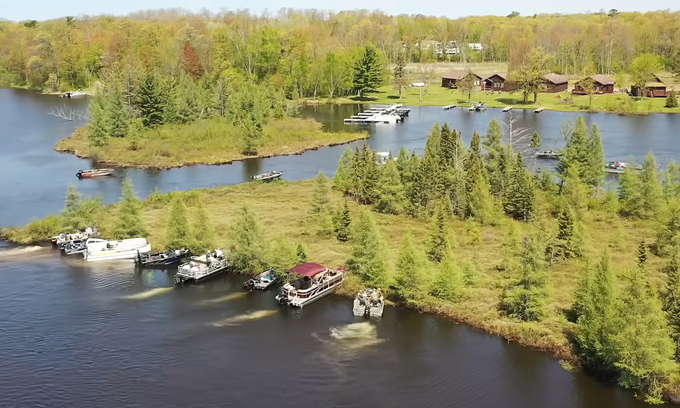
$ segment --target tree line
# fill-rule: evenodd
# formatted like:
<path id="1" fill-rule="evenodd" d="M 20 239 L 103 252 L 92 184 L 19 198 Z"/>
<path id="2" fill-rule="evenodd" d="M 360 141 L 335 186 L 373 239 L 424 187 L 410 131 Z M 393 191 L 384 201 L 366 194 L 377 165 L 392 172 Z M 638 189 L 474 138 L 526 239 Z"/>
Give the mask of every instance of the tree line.
<path id="1" fill-rule="evenodd" d="M 572 75 L 599 73 L 611 74 L 628 70 L 635 57 L 646 53 L 659 56 L 661 68 L 676 70 L 680 67 L 680 48 L 677 34 L 680 23 L 680 12 L 623 13 L 616 10 L 574 15 L 490 16 L 453 19 L 422 16 L 391 16 L 382 12 L 346 11 L 337 13 L 306 10 L 283 9 L 274 15 L 254 15 L 244 11 L 193 14 L 180 10 L 163 10 L 138 13 L 123 17 L 101 16 L 70 17 L 45 21 L 0 22 L 0 82 L 55 90 L 92 86 L 101 76 L 103 71 L 118 66 L 178 77 L 177 72 L 184 71 L 194 79 L 208 76 L 214 79 L 223 74 L 238 74 L 253 82 L 267 83 L 290 97 L 338 96 L 354 93 L 353 69 L 367 45 L 374 47 L 383 63 L 394 62 L 401 56 L 406 62 L 425 63 L 440 61 L 471 62 L 507 62 L 512 66 L 520 66 L 532 49 L 538 48 L 551 57 L 547 67 L 550 71 Z M 467 43 L 480 43 L 481 51 L 468 48 Z"/>

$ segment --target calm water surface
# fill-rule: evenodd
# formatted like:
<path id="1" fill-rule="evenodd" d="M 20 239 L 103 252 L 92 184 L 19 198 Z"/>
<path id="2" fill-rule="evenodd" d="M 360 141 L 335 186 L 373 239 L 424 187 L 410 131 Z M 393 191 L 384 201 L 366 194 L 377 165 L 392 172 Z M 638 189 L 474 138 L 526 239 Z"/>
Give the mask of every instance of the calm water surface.
<path id="1" fill-rule="evenodd" d="M 0 241 L 0 269 L 5 275 L 0 291 L 0 407 L 319 407 L 646 407 L 626 391 L 602 384 L 583 374 L 564 371 L 555 359 L 444 319 L 399 308 L 387 308 L 382 320 L 370 323 L 352 317 L 351 300 L 331 295 L 299 312 L 277 308 L 273 292 L 242 294 L 242 277 L 224 275 L 199 286 L 172 288 L 172 273 L 161 271 L 136 272 L 129 263 L 84 263 L 82 259 L 62 257 L 50 248 L 37 247 L 17 248 Z M 287 179 L 310 178 L 320 169 L 332 174 L 344 147 L 326 148 L 304 154 L 221 166 L 195 166 L 167 171 L 120 170 L 112 179 L 78 181 L 73 173 L 92 164 L 52 150 L 53 143 L 72 132 L 76 124 L 45 115 L 48 109 L 62 105 L 83 108 L 86 102 L 39 96 L 26 92 L 0 90 L 0 225 L 20 224 L 61 208 L 67 183 L 74 182 L 85 195 L 102 193 L 109 202 L 118 198 L 122 176 L 129 175 L 142 196 L 157 188 L 165 191 L 239 183 L 255 173 L 273 169 L 285 170 Z M 659 115 L 637 118 L 588 114 L 587 119 L 601 126 L 608 158 L 641 156 L 651 149 L 664 161 L 680 157 L 680 145 L 673 142 L 680 117 Z M 473 129 L 483 131 L 491 118 L 504 116 L 495 109 L 480 113 L 416 107 L 403 125 L 374 128 L 369 142 L 374 149 L 397 151 L 401 145 L 421 153 L 427 132 L 436 120 L 463 131 L 467 141 Z M 537 115 L 519 113 L 524 126 L 534 127 L 543 135 L 546 148 L 559 147 L 559 128 L 563 119 L 573 119 L 575 115 L 547 112 Z M 345 106 L 306 109 L 305 114 L 323 121 L 330 130 L 345 127 L 337 122 L 360 108 Z"/>

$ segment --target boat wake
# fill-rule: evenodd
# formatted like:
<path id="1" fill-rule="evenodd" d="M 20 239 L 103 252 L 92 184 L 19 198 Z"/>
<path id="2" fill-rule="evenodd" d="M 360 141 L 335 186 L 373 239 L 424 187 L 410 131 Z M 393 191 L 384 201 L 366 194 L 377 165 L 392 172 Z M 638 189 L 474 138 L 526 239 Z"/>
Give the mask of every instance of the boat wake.
<path id="1" fill-rule="evenodd" d="M 330 329 L 330 338 L 338 342 L 341 342 L 348 347 L 355 348 L 361 348 L 376 345 L 385 341 L 382 339 L 378 338 L 377 330 L 376 326 L 367 321 L 366 322 L 354 323 L 342 326 L 334 327 Z"/>
<path id="2" fill-rule="evenodd" d="M 240 325 L 242 323 L 249 321 L 257 320 L 269 317 L 277 313 L 279 311 L 274 309 L 275 310 L 260 310 L 248 312 L 243 314 L 232 317 L 216 322 L 210 324 L 215 327 L 234 326 Z"/>
<path id="3" fill-rule="evenodd" d="M 25 247 L 20 247 L 5 249 L 0 249 L 0 258 L 9 257 L 14 257 L 19 256 L 41 250 L 42 249 L 46 249 L 46 247 L 40 246 L 27 246 Z"/>
<path id="4" fill-rule="evenodd" d="M 208 304 L 212 304 L 225 302 L 241 298 L 248 295 L 248 292 L 236 292 L 234 293 L 230 293 L 230 294 L 213 299 L 206 300 L 201 302 L 201 304 L 207 305 Z"/>
<path id="5" fill-rule="evenodd" d="M 128 295 L 123 297 L 124 299 L 133 300 L 143 300 L 152 298 L 168 292 L 174 289 L 174 287 L 158 287 L 160 288 L 155 288 L 142 292 L 136 294 Z"/>

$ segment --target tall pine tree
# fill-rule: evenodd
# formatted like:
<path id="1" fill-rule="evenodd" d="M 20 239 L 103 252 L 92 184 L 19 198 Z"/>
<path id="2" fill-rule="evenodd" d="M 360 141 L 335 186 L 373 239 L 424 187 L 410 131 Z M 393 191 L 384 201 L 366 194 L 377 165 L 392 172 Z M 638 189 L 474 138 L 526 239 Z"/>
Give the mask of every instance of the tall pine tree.
<path id="1" fill-rule="evenodd" d="M 190 247 L 190 251 L 195 254 L 201 254 L 215 248 L 215 230 L 207 212 L 204 207 L 200 198 L 199 198 L 193 211 L 193 221 L 191 227 L 192 237 Z"/>
<path id="2" fill-rule="evenodd" d="M 442 262 L 447 253 L 450 251 L 449 237 L 448 230 L 446 223 L 446 216 L 443 208 L 439 207 L 432 221 L 432 225 L 429 240 L 427 251 L 428 258 L 433 262 L 437 263 Z"/>
<path id="3" fill-rule="evenodd" d="M 546 278 L 543 269 L 543 257 L 544 249 L 537 237 L 531 237 L 524 240 L 519 279 L 515 282 L 513 287 L 505 291 L 500 306 L 503 311 L 509 315 L 520 319 L 524 321 L 540 321 L 545 314 L 545 300 L 547 296 L 546 285 Z"/>
<path id="4" fill-rule="evenodd" d="M 143 224 L 141 214 L 141 202 L 135 193 L 133 184 L 129 178 L 124 178 L 122 185 L 122 195 L 120 203 L 118 205 L 118 216 L 115 223 L 114 234 L 115 238 L 121 239 L 144 237 L 148 234 Z"/>
<path id="5" fill-rule="evenodd" d="M 406 69 L 406 63 L 403 52 L 398 52 L 397 57 L 395 61 L 395 66 L 393 72 L 393 86 L 398 92 L 399 99 L 403 98 L 402 97 L 402 89 L 408 87 L 408 73 Z"/>
<path id="6" fill-rule="evenodd" d="M 605 176 L 604 168 L 605 164 L 604 152 L 600 133 L 598 127 L 594 124 L 591 129 L 588 136 L 588 146 L 589 148 L 587 165 L 583 179 L 586 184 L 593 188 L 597 188 L 601 186 Z"/>
<path id="7" fill-rule="evenodd" d="M 662 271 L 667 275 L 666 288 L 663 297 L 663 309 L 666 313 L 672 338 L 675 344 L 675 354 L 676 360 L 680 355 L 680 247 L 675 246 L 670 259 L 667 264 L 663 267 Z"/>
<path id="8" fill-rule="evenodd" d="M 465 290 L 465 278 L 463 272 L 460 267 L 456 265 L 450 252 L 448 252 L 437 266 L 437 273 L 435 279 L 432 284 L 430 290 L 431 295 L 439 299 L 449 301 L 455 301 L 459 300 L 464 296 Z"/>
<path id="9" fill-rule="evenodd" d="M 377 287 L 387 287 L 388 276 L 387 275 L 387 262 L 385 248 L 385 244 L 381 235 L 370 212 L 363 210 L 355 223 L 353 234 L 353 242 L 351 256 L 347 263 L 348 270 L 354 273 L 361 278 L 363 282 L 370 286 Z"/>
<path id="10" fill-rule="evenodd" d="M 656 217 L 661 209 L 663 204 L 663 195 L 662 188 L 659 182 L 656 160 L 653 153 L 649 152 L 646 156 L 642 166 L 642 170 L 640 175 L 642 186 L 642 195 L 644 200 L 643 205 L 643 209 L 644 217 L 650 219 Z"/>
<path id="11" fill-rule="evenodd" d="M 380 180 L 377 189 L 377 200 L 374 206 L 377 212 L 388 214 L 398 214 L 403 213 L 405 201 L 405 193 L 397 167 L 395 160 L 388 160 L 381 172 Z"/>
<path id="12" fill-rule="evenodd" d="M 372 45 L 367 45 L 362 53 L 357 60 L 354 65 L 353 82 L 353 86 L 358 96 L 361 97 L 370 92 L 374 92 L 379 88 L 383 81 L 383 67 L 376 49 Z"/>
<path id="13" fill-rule="evenodd" d="M 250 208 L 244 205 L 238 212 L 235 222 L 231 229 L 231 237 L 233 240 L 235 248 L 231 251 L 230 259 L 235 270 L 241 273 L 252 273 L 259 272 L 266 267 L 266 259 L 265 257 L 267 248 L 264 231 Z"/>
<path id="14" fill-rule="evenodd" d="M 191 237 L 186 207 L 181 199 L 178 195 L 172 201 L 168 217 L 166 235 L 167 247 L 171 249 L 189 248 Z"/>
<path id="15" fill-rule="evenodd" d="M 505 204 L 505 211 L 510 217 L 527 222 L 530 218 L 533 211 L 535 196 L 533 179 L 531 175 L 526 169 L 521 153 L 518 153 L 509 186 Z"/>
<path id="16" fill-rule="evenodd" d="M 142 80 L 137 93 L 135 105 L 140 112 L 144 126 L 149 127 L 154 127 L 162 124 L 164 107 L 162 89 L 155 76 L 151 74 L 147 74 Z"/>
<path id="17" fill-rule="evenodd" d="M 418 300 L 423 295 L 424 285 L 424 275 L 425 261 L 422 255 L 414 244 L 411 232 L 408 230 L 404 237 L 397 261 L 396 267 L 395 284 L 396 294 L 401 301 L 408 303 Z"/>
<path id="18" fill-rule="evenodd" d="M 335 215 L 334 223 L 334 227 L 337 239 L 341 242 L 346 242 L 350 240 L 351 234 L 351 214 L 346 200 L 343 206 Z"/>

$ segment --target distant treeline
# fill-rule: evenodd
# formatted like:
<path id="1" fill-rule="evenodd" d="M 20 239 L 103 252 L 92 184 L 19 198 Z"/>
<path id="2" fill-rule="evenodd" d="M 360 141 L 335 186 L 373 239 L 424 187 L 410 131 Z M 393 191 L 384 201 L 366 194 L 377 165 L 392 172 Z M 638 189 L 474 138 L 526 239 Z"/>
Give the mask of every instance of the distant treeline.
<path id="1" fill-rule="evenodd" d="M 574 75 L 625 72 L 636 55 L 657 54 L 665 70 L 677 70 L 680 65 L 680 12 L 620 13 L 615 10 L 591 14 L 519 16 L 516 12 L 506 17 L 487 16 L 452 19 L 421 16 L 392 16 L 379 12 L 355 11 L 332 13 L 310 10 L 303 11 L 284 9 L 272 16 L 256 16 L 246 12 L 235 12 L 192 14 L 178 10 L 164 10 L 139 13 L 124 17 L 69 17 L 47 21 L 0 22 L 0 83 L 56 90 L 91 86 L 108 68 L 129 67 L 166 76 L 178 77 L 181 71 L 195 78 L 209 76 L 214 80 L 221 75 L 242 77 L 255 82 L 264 82 L 286 92 L 287 96 L 336 96 L 352 92 L 352 67 L 367 44 L 375 47 L 383 63 L 394 60 L 403 52 L 407 62 L 429 63 L 439 61 L 470 62 L 508 62 L 511 67 L 521 65 L 530 49 L 539 48 L 552 57 L 550 71 Z M 446 48 L 457 49 L 456 53 L 445 53 Z"/>

